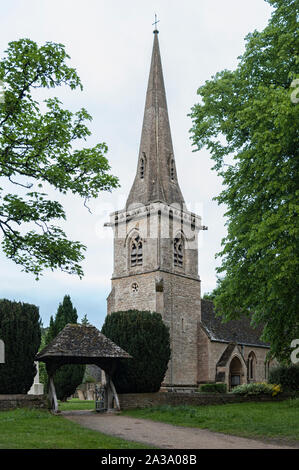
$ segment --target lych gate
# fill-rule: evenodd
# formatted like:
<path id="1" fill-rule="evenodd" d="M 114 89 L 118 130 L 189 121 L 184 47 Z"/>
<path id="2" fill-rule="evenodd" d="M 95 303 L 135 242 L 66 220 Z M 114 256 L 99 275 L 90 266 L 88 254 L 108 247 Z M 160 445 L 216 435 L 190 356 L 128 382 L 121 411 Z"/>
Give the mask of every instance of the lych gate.
<path id="1" fill-rule="evenodd" d="M 126 352 L 101 333 L 95 327 L 77 324 L 68 324 L 44 349 L 37 354 L 36 360 L 45 362 L 49 380 L 49 395 L 52 411 L 58 412 L 58 405 L 54 383 L 54 379 L 55 371 L 60 367 L 66 364 L 94 364 L 101 368 L 105 373 L 106 381 L 105 387 L 106 391 L 105 395 L 106 399 L 105 408 L 108 410 L 112 408 L 113 398 L 119 410 L 119 402 L 116 390 L 111 377 L 115 369 L 118 359 L 130 359 L 132 357 Z"/>

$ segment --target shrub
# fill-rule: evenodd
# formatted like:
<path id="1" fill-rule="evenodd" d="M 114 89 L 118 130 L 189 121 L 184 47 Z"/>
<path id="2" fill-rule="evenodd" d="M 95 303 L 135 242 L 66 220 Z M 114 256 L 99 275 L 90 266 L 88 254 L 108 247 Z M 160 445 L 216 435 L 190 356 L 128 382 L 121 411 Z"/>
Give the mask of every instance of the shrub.
<path id="1" fill-rule="evenodd" d="M 230 393 L 248 396 L 249 395 L 262 395 L 266 394 L 267 395 L 276 396 L 277 394 L 282 392 L 282 388 L 281 385 L 275 384 L 270 384 L 262 382 L 260 383 L 252 383 L 240 385 L 236 387 L 234 387 L 232 391 Z"/>
<path id="2" fill-rule="evenodd" d="M 288 366 L 280 365 L 270 370 L 269 379 L 269 383 L 280 383 L 285 391 L 299 391 L 299 365 L 292 365 Z"/>
<path id="3" fill-rule="evenodd" d="M 160 314 L 146 311 L 129 310 L 113 313 L 107 316 L 102 329 L 102 333 L 130 354 L 133 359 L 120 360 L 112 376 L 116 389 L 120 393 L 131 393 L 158 392 L 165 375 L 170 357 L 170 346 L 169 331 L 167 327 L 164 323 Z"/>
<path id="4" fill-rule="evenodd" d="M 0 394 L 24 394 L 28 392 L 33 382 L 36 371 L 36 367 L 34 363 L 34 359 L 39 347 L 41 338 L 41 333 L 39 311 L 37 306 L 25 303 L 11 301 L 4 299 L 0 301 L 0 338 L 4 341 L 5 347 L 5 363 L 0 365 Z"/>
<path id="5" fill-rule="evenodd" d="M 227 391 L 227 387 L 225 383 L 208 383 L 200 385 L 199 390 L 202 393 L 226 393 Z"/>

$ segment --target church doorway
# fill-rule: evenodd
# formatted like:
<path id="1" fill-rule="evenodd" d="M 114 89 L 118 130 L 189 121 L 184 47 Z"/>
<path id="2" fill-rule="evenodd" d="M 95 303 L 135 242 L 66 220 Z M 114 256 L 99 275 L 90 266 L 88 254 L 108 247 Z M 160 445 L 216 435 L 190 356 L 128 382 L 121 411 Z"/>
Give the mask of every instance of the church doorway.
<path id="1" fill-rule="evenodd" d="M 239 358 L 235 356 L 232 360 L 230 364 L 229 377 L 229 387 L 231 391 L 234 387 L 235 387 L 241 384 L 242 377 L 242 373 L 243 371 L 241 362 Z"/>

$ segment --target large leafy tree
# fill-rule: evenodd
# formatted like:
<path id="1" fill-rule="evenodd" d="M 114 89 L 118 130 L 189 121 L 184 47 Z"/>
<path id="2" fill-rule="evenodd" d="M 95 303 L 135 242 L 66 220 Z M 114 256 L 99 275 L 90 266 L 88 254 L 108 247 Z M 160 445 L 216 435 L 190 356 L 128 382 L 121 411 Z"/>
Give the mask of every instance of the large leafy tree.
<path id="1" fill-rule="evenodd" d="M 214 168 L 223 179 L 224 189 L 215 199 L 227 206 L 227 235 L 222 242 L 223 250 L 217 255 L 222 257 L 222 263 L 218 271 L 221 280 L 217 288 L 215 302 L 218 309 L 226 320 L 245 314 L 252 315 L 253 323 L 265 324 L 263 338 L 270 342 L 273 355 L 282 360 L 289 358 L 291 340 L 299 336 L 298 303 L 298 169 L 298 147 L 299 110 L 294 87 L 298 81 L 298 31 L 297 26 L 298 4 L 297 0 L 266 0 L 275 8 L 266 28 L 262 32 L 255 31 L 247 36 L 245 53 L 239 59 L 237 69 L 233 71 L 223 70 L 199 88 L 198 93 L 201 97 L 201 102 L 192 108 L 191 115 L 193 121 L 192 140 L 198 150 L 204 146 L 208 148 L 215 163 Z"/>
<path id="2" fill-rule="evenodd" d="M 75 392 L 77 386 L 81 384 L 83 380 L 85 369 L 85 365 L 77 364 L 68 364 L 62 366 L 55 371 L 54 382 L 58 399 L 64 401 Z M 73 305 L 69 295 L 65 295 L 63 301 L 59 306 L 56 313 L 55 318 L 50 317 L 50 324 L 44 341 L 45 345 L 49 344 L 68 323 L 77 323 L 78 316 L 76 308 Z M 48 379 L 43 367 L 43 373 L 44 381 Z"/>
<path id="3" fill-rule="evenodd" d="M 97 197 L 101 190 L 110 190 L 118 186 L 118 179 L 109 173 L 110 168 L 106 157 L 107 147 L 105 143 L 99 143 L 91 148 L 83 147 L 81 143 L 91 134 L 87 124 L 92 118 L 84 108 L 74 113 L 64 108 L 57 98 L 49 98 L 40 104 L 36 99 L 36 90 L 59 87 L 64 84 L 73 90 L 82 86 L 75 69 L 69 67 L 66 62 L 69 57 L 66 53 L 63 45 L 48 42 L 40 47 L 28 38 L 9 43 L 4 57 L 0 62 L 0 78 L 5 86 L 5 101 L 0 103 L 0 187 L 0 228 L 3 251 L 11 259 L 23 267 L 26 272 L 31 272 L 38 276 L 44 268 L 59 269 L 82 276 L 81 262 L 85 248 L 80 242 L 69 240 L 61 228 L 52 224 L 54 219 L 65 219 L 65 213 L 61 204 L 47 197 L 47 188 L 52 188 L 64 194 L 73 193 L 83 198 L 85 204 L 88 199 Z"/>

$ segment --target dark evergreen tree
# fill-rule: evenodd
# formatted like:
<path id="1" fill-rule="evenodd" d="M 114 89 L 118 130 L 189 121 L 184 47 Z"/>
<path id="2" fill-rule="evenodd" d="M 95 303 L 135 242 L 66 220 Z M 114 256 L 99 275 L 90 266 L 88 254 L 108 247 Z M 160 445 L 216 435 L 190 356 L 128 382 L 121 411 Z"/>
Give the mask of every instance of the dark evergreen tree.
<path id="1" fill-rule="evenodd" d="M 38 350 L 41 339 L 41 324 L 38 307 L 27 303 L 15 302 L 4 299 L 0 301 L 0 338 L 5 342 L 5 363 L 0 365 L 0 394 L 26 394 L 31 387 L 36 373 L 36 367 L 34 363 L 34 358 Z"/>
<path id="2" fill-rule="evenodd" d="M 77 364 L 72 364 L 68 365 L 65 365 L 56 370 L 54 381 L 57 397 L 59 400 L 66 401 L 67 398 L 74 393 L 78 385 L 82 383 L 85 369 L 85 365 Z M 49 344 L 68 323 L 77 323 L 78 316 L 77 311 L 73 306 L 69 295 L 65 295 L 61 305 L 60 303 L 54 320 L 51 315 L 49 328 L 46 337 L 45 344 Z"/>
<path id="3" fill-rule="evenodd" d="M 102 329 L 102 333 L 122 348 L 132 356 L 132 359 L 120 360 L 118 365 L 112 376 L 116 389 L 120 393 L 133 393 L 154 392 L 158 391 L 164 378 L 171 353 L 169 331 L 167 327 L 163 322 L 160 314 L 144 311 L 130 310 L 123 312 L 116 312 L 107 316 Z"/>

